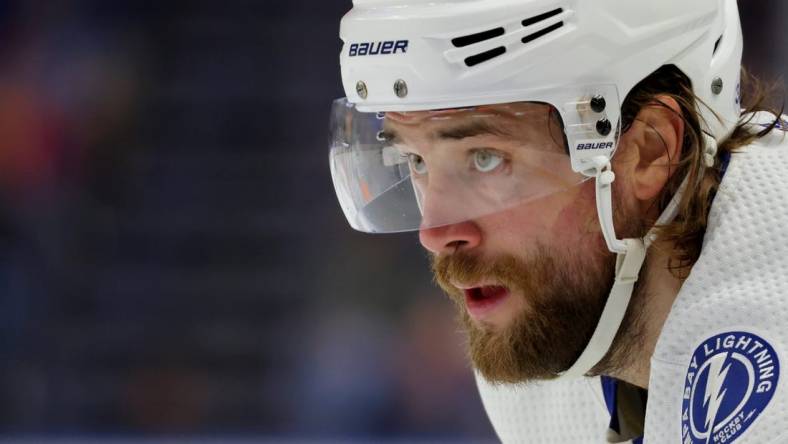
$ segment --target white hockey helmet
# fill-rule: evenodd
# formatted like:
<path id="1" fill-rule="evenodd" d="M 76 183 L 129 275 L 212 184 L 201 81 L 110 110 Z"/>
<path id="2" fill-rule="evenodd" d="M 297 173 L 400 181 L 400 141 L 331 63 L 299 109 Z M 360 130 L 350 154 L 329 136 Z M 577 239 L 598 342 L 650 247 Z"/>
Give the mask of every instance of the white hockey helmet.
<path id="1" fill-rule="evenodd" d="M 608 184 L 614 180 L 608 163 L 615 151 L 620 127 L 621 103 L 634 86 L 664 65 L 674 65 L 691 80 L 694 92 L 704 105 L 699 106 L 705 133 L 720 141 L 729 135 L 738 119 L 742 37 L 736 0 L 664 0 L 649 3 L 619 0 L 354 0 L 354 7 L 341 21 L 341 37 L 344 42 L 341 58 L 342 79 L 347 98 L 336 101 L 332 110 L 331 147 L 332 175 L 341 206 L 354 229 L 370 232 L 408 231 L 457 222 L 492 213 L 583 181 L 564 172 L 568 167 L 579 176 L 601 178 L 598 196 L 600 219 L 609 248 L 619 253 L 627 248 L 614 234 Z M 539 184 L 506 183 L 507 190 L 527 190 L 500 196 L 463 194 L 465 210 L 427 221 L 422 218 L 425 204 L 404 158 L 408 155 L 392 148 L 384 130 L 385 112 L 403 113 L 466 108 L 478 116 L 496 118 L 508 113 L 499 110 L 478 112 L 477 106 L 525 102 L 550 105 L 558 114 L 565 134 L 568 166 Z M 448 118 L 445 114 L 429 115 L 428 121 Z M 549 151 L 542 145 L 528 153 Z M 453 189 L 479 189 L 478 184 Z M 468 178 L 459 174 L 454 184 Z M 532 120 L 527 111 L 521 119 Z"/>
<path id="2" fill-rule="evenodd" d="M 615 85 L 622 100 L 636 84 L 664 65 L 675 65 L 691 80 L 697 96 L 729 124 L 738 120 L 737 87 L 741 62 L 742 38 L 736 0 L 664 0 L 649 3 L 616 0 L 354 0 L 354 8 L 342 19 L 340 35 L 345 44 L 341 56 L 342 78 L 348 100 L 364 111 L 403 111 L 439 109 L 523 100 L 529 91 L 574 89 L 589 85 Z M 717 137 L 725 134 L 726 125 L 720 124 L 707 129 Z M 552 105 L 560 109 L 564 104 L 558 96 Z M 407 86 L 407 94 L 398 93 L 398 84 Z M 707 113 L 709 124 L 718 119 Z"/>

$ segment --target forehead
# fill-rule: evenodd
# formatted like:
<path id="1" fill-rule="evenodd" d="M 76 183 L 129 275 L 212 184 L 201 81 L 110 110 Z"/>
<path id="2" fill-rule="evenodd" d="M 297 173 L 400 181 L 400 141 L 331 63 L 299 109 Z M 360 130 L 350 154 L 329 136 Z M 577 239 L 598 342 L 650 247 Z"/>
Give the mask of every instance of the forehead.
<path id="1" fill-rule="evenodd" d="M 385 114 L 384 130 L 390 138 L 399 139 L 417 138 L 422 139 L 447 139 L 456 140 L 473 137 L 488 136 L 511 139 L 524 139 L 539 138 L 550 134 L 555 129 L 560 129 L 558 115 L 550 105 L 524 102 L 498 105 L 489 105 L 477 107 L 456 109 L 412 112 L 390 112 Z"/>

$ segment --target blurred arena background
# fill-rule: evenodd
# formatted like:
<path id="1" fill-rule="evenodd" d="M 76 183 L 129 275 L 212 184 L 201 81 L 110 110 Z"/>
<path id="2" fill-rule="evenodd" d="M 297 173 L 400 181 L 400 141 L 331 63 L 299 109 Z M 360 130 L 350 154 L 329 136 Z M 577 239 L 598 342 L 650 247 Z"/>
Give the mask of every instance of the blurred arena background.
<path id="1" fill-rule="evenodd" d="M 332 99 L 340 96 L 338 22 L 351 0 L 225 1 L 0 1 L 0 376 L 0 442 L 127 442 L 163 438 L 188 442 L 415 442 L 495 442 L 495 436 L 481 407 L 453 320 L 453 308 L 433 285 L 416 234 L 374 237 L 353 232 L 347 225 L 334 197 L 327 164 L 327 113 Z M 782 82 L 788 67 L 788 5 L 782 0 L 741 0 L 748 67 L 762 78 Z"/>

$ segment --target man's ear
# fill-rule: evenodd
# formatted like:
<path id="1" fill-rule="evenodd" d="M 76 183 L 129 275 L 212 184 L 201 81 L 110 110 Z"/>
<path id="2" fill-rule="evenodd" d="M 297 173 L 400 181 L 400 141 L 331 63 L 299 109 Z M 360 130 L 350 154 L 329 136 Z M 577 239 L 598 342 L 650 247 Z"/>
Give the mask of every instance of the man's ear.
<path id="1" fill-rule="evenodd" d="M 666 95 L 660 95 L 650 104 L 641 109 L 630 128 L 621 138 L 628 144 L 627 167 L 631 176 L 631 186 L 635 196 L 640 202 L 649 203 L 658 196 L 676 169 L 679 162 L 683 144 L 685 129 L 681 108 L 675 99 Z"/>

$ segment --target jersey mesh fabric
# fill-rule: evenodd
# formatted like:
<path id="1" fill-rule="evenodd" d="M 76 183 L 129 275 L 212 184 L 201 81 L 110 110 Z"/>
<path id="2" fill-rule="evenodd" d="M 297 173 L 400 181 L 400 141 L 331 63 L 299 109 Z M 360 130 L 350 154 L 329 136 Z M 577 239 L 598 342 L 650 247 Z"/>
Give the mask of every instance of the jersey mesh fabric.
<path id="1" fill-rule="evenodd" d="M 484 406 L 498 436 L 504 444 L 526 443 L 531 444 L 553 443 L 558 444 L 575 443 L 587 444 L 607 443 L 606 436 L 610 418 L 602 393 L 602 386 L 599 378 L 585 378 L 568 381 L 556 381 L 523 385 L 491 385 L 477 374 L 477 382 Z"/>
<path id="2" fill-rule="evenodd" d="M 788 216 L 788 141 L 782 131 L 776 131 L 739 153 L 733 154 L 729 167 L 713 204 L 701 255 L 681 289 L 660 336 L 652 361 L 646 422 L 646 443 L 682 442 L 682 402 L 685 379 L 693 352 L 705 340 L 717 334 L 730 331 L 747 331 L 765 338 L 774 348 L 784 369 L 786 364 L 785 346 L 788 341 Z M 735 444 L 756 443 L 788 443 L 788 399 L 783 375 L 770 403 L 750 427 L 735 440 Z"/>

